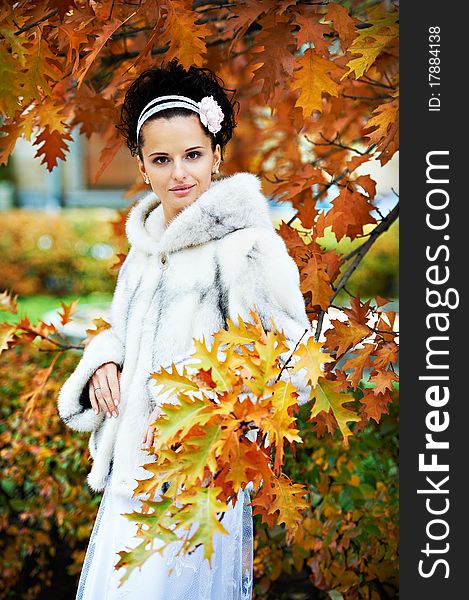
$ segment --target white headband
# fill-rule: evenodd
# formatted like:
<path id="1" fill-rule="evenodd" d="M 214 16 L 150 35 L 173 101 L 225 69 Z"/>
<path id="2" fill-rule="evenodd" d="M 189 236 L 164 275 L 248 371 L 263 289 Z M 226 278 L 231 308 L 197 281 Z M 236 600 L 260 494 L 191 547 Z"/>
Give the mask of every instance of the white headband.
<path id="1" fill-rule="evenodd" d="M 224 115 L 219 105 L 212 96 L 204 96 L 201 101 L 197 102 L 188 97 L 179 95 L 166 95 L 155 98 L 146 105 L 141 112 L 138 120 L 136 134 L 138 138 L 141 128 L 147 119 L 156 113 L 167 108 L 178 107 L 182 107 L 190 109 L 199 114 L 200 119 L 203 125 L 207 127 L 213 134 L 220 130 Z M 165 100 L 171 100 L 173 101 L 163 102 Z"/>

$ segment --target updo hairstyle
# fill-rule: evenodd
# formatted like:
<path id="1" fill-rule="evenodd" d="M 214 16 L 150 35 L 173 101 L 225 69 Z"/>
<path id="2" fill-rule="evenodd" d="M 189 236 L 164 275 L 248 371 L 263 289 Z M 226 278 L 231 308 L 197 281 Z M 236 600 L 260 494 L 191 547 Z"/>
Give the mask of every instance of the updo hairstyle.
<path id="1" fill-rule="evenodd" d="M 120 122 L 116 127 L 123 134 L 132 157 L 137 155 L 143 160 L 142 152 L 144 127 L 141 128 L 138 139 L 136 135 L 137 122 L 143 108 L 152 100 L 160 96 L 177 94 L 186 96 L 198 102 L 205 96 L 212 96 L 220 106 L 224 114 L 220 130 L 216 133 L 212 133 L 200 122 L 204 130 L 211 139 L 212 152 L 216 147 L 216 143 L 220 144 L 222 161 L 224 148 L 231 138 L 236 124 L 234 112 L 234 107 L 239 113 L 239 102 L 233 99 L 235 91 L 223 86 L 223 82 L 210 68 L 191 66 L 187 70 L 179 63 L 177 58 L 173 58 L 166 66 L 144 70 L 132 83 L 126 92 L 124 102 L 121 109 Z M 148 118 L 148 122 L 161 118 L 170 118 L 176 116 L 184 116 L 198 114 L 190 109 L 182 107 L 175 107 L 162 110 Z M 230 100 L 227 95 L 228 91 L 232 92 Z"/>

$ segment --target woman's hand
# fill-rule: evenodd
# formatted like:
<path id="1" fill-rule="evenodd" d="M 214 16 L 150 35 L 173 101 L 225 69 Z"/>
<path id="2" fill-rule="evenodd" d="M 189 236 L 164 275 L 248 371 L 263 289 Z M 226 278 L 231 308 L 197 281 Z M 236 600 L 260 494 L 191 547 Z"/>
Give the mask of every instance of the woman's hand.
<path id="1" fill-rule="evenodd" d="M 151 425 L 151 424 L 158 419 L 162 411 L 160 407 L 156 406 L 150 415 L 149 420 L 149 424 L 142 440 L 142 446 L 145 448 L 149 448 L 153 445 L 154 439 L 154 435 L 155 427 Z"/>
<path id="2" fill-rule="evenodd" d="M 97 415 L 101 409 L 106 413 L 107 417 L 118 416 L 118 407 L 120 403 L 120 379 L 121 373 L 116 363 L 112 362 L 107 362 L 100 366 L 94 373 L 88 382 L 90 402 Z"/>

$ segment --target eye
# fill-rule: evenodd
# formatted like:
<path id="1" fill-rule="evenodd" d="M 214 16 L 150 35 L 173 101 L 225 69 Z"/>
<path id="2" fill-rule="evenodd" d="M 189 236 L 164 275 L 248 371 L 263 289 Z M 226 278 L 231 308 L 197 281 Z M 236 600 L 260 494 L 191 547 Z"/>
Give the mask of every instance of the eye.
<path id="1" fill-rule="evenodd" d="M 153 161 L 153 163 L 158 164 L 166 164 L 162 162 L 157 162 L 161 159 L 165 159 L 168 158 L 163 156 L 160 156 L 156 157 Z"/>
<path id="2" fill-rule="evenodd" d="M 192 151 L 188 153 L 188 156 L 192 155 L 196 155 L 196 158 L 200 156 L 201 154 L 201 152 L 196 151 Z"/>

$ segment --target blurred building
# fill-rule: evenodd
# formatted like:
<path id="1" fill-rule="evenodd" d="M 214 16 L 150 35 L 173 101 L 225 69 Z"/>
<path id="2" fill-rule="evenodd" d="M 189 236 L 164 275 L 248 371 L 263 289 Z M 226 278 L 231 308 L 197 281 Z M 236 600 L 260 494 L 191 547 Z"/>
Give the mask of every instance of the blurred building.
<path id="1" fill-rule="evenodd" d="M 0 211 L 13 206 L 43 210 L 59 210 L 66 207 L 98 207 L 121 208 L 128 206 L 131 201 L 123 195 L 140 178 L 135 158 L 131 157 L 126 145 L 122 146 L 95 185 L 94 180 L 100 165 L 99 157 L 104 145 L 102 139 L 94 134 L 90 139 L 78 133 L 78 127 L 73 132 L 66 161 L 58 160 L 58 164 L 51 172 L 35 157 L 38 147 L 24 139 L 19 138 L 8 166 L 8 181 L 0 181 Z M 357 170 L 357 174 L 370 174 L 377 182 L 377 194 L 373 203 L 386 213 L 397 203 L 398 169 L 398 152 L 383 168 L 377 160 L 366 162 Z M 271 202 L 271 210 L 274 222 L 286 221 L 295 213 L 288 202 Z M 317 204 L 317 208 L 327 209 L 332 206 L 331 201 L 339 193 L 339 189 L 332 185 L 329 191 L 328 197 Z"/>
<path id="2" fill-rule="evenodd" d="M 89 140 L 75 128 L 66 161 L 59 161 L 50 173 L 35 155 L 38 147 L 24 139 L 18 139 L 14 152 L 11 158 L 10 177 L 13 181 L 13 202 L 15 206 L 41 209 L 67 207 L 125 207 L 130 201 L 122 195 L 136 180 L 138 173 L 135 159 L 131 157 L 127 147 L 122 147 L 102 174 L 98 182 L 94 184 L 95 176 L 100 164 L 99 157 L 104 144 L 99 136 L 93 135 Z"/>

